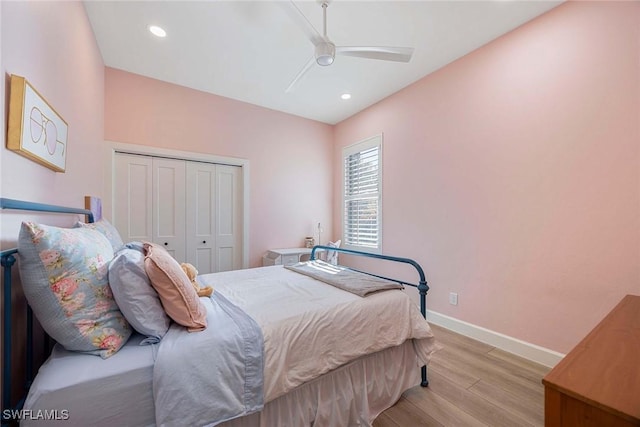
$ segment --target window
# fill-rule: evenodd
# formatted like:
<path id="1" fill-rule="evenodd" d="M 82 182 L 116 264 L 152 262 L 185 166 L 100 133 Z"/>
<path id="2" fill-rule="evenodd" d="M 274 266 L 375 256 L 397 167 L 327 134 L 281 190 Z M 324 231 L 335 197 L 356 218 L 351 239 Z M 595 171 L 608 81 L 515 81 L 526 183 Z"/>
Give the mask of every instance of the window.
<path id="1" fill-rule="evenodd" d="M 345 247 L 373 252 L 381 252 L 381 184 L 382 170 L 381 159 L 382 135 L 378 135 L 343 149 L 343 170 L 344 174 L 343 189 L 343 238 Z"/>

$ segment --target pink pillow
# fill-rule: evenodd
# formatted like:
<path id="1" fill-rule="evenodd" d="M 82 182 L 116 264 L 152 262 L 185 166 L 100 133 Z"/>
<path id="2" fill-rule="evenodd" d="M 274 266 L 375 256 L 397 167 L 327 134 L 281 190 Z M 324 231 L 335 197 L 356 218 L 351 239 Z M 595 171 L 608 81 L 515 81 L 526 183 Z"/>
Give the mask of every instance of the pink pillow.
<path id="1" fill-rule="evenodd" d="M 145 256 L 145 269 L 152 285 L 157 291 L 165 311 L 175 322 L 188 328 L 190 332 L 203 330 L 207 327 L 206 314 L 206 309 L 200 301 L 195 289 L 177 261 L 162 247 L 152 243 L 144 242 Z"/>

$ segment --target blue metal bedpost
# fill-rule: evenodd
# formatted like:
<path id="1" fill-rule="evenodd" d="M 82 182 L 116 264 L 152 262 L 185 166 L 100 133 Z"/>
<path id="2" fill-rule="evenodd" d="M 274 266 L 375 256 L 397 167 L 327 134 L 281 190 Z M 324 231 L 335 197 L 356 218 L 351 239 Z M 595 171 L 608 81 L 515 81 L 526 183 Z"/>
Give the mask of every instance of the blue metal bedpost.
<path id="1" fill-rule="evenodd" d="M 11 342 L 12 328 L 11 324 L 12 316 L 11 306 L 10 302 L 12 297 L 11 280 L 11 268 L 17 259 L 13 256 L 14 251 L 7 251 L 0 253 L 0 263 L 4 270 L 4 295 L 3 293 L 4 303 L 3 352 L 3 396 L 2 409 L 6 409 L 11 408 L 11 360 L 12 351 Z"/>
<path id="2" fill-rule="evenodd" d="M 419 276 L 419 283 L 417 287 L 420 297 L 420 309 L 421 313 L 426 321 L 426 295 L 429 288 L 427 284 L 426 277 L 422 268 L 418 263 L 412 260 L 408 260 L 407 262 L 415 267 L 418 272 Z M 427 387 L 429 383 L 427 377 L 427 369 L 426 365 L 421 367 L 421 374 L 422 378 L 421 385 L 423 387 Z"/>
<path id="3" fill-rule="evenodd" d="M 429 289 L 423 271 L 421 274 L 419 285 L 417 286 L 420 296 L 420 307 L 421 313 L 426 320 L 426 294 Z M 426 365 L 421 368 L 422 379 L 421 384 L 422 387 L 427 387 L 429 383 L 427 377 L 427 367 Z"/>
<path id="4" fill-rule="evenodd" d="M 26 355 L 27 359 L 26 374 L 25 390 L 28 391 L 29 390 L 34 377 L 33 376 L 33 312 L 30 306 L 27 304 L 27 332 Z"/>

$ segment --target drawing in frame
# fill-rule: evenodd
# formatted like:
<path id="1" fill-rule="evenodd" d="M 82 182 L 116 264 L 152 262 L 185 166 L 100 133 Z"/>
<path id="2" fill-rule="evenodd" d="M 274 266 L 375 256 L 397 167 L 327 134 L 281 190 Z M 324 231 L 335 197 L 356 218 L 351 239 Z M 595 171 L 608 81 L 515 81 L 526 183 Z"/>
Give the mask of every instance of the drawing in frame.
<path id="1" fill-rule="evenodd" d="M 68 124 L 55 110 L 35 89 L 25 78 L 17 75 L 11 75 L 7 148 L 43 165 L 57 172 L 65 172 L 67 147 Z"/>

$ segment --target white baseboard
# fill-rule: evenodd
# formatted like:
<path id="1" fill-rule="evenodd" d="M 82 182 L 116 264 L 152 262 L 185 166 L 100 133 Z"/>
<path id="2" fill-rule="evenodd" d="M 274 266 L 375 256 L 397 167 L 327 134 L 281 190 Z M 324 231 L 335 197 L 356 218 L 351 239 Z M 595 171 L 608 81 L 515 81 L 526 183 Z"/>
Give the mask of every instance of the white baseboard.
<path id="1" fill-rule="evenodd" d="M 432 323 L 487 344 L 516 355 L 548 367 L 553 367 L 566 355 L 503 334 L 432 311 L 427 311 L 427 320 Z"/>

